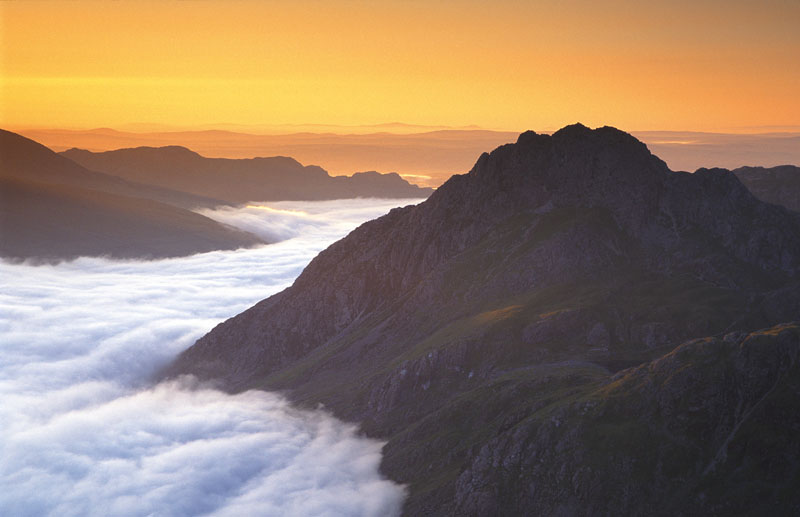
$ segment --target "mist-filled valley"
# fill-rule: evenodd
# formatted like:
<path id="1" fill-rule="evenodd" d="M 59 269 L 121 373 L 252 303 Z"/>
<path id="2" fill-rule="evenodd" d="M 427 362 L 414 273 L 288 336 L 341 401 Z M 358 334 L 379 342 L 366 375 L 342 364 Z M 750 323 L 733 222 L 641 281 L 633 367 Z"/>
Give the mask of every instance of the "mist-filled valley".
<path id="1" fill-rule="evenodd" d="M 541 1 L 188 1 L 0 0 L 0 517 L 175 517 L 800 516 L 800 66 L 800 1 L 545 2 Z"/>
<path id="2" fill-rule="evenodd" d="M 279 202 L 203 211 L 206 216 L 277 243 L 249 249 L 203 253 L 181 258 L 146 261 L 124 261 L 84 257 L 54 264 L 1 263 L 0 324 L 4 349 L 0 361 L 0 505 L 5 515 L 391 515 L 399 513 L 405 489 L 378 474 L 382 443 L 361 437 L 354 425 L 342 423 L 323 411 L 311 412 L 292 408 L 280 395 L 255 390 L 231 396 L 186 376 L 154 386 L 151 380 L 158 370 L 220 322 L 290 285 L 314 255 L 365 221 L 417 200 L 360 199 L 317 202 Z"/>
<path id="3" fill-rule="evenodd" d="M 412 185 L 397 174 L 368 172 L 333 178 L 324 168 L 283 156 L 219 160 L 176 146 L 58 153 L 18 134 L 0 130 L 0 256 L 2 360 L 0 364 L 0 515 L 354 515 L 556 515 L 625 513 L 722 514 L 736 507 L 786 513 L 800 508 L 796 495 L 796 435 L 800 421 L 783 413 L 797 406 L 800 339 L 800 236 L 798 166 L 697 169 L 694 173 L 674 172 L 638 138 L 617 129 L 573 124 L 551 134 L 522 133 L 511 143 L 482 154 L 467 174 L 455 175 L 435 190 Z"/>

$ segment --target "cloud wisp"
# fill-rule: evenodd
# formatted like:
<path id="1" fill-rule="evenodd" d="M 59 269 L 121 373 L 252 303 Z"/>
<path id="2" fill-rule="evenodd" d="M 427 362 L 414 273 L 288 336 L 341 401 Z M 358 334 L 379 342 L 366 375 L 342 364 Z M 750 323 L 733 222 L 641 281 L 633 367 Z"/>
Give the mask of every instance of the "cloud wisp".
<path id="1" fill-rule="evenodd" d="M 378 475 L 381 443 L 358 436 L 357 429 L 323 412 L 297 411 L 278 395 L 256 391 L 230 396 L 187 377 L 152 387 L 146 382 L 154 372 L 216 324 L 289 285 L 316 253 L 360 223 L 407 202 L 395 200 L 347 200 L 317 203 L 272 203 L 206 214 L 226 223 L 284 238 L 283 242 L 255 249 L 202 254 L 184 258 L 142 262 L 84 258 L 54 265 L 0 264 L 3 288 L 0 298 L 0 475 L 0 513 L 10 515 L 385 515 L 398 514 L 404 495 L 403 488 Z"/>

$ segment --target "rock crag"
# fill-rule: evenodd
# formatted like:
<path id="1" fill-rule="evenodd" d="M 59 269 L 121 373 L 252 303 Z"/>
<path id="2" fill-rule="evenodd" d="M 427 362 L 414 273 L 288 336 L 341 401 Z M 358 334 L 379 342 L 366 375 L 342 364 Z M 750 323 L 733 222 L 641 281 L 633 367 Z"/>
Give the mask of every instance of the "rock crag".
<path id="1" fill-rule="evenodd" d="M 366 433 L 388 440 L 382 469 L 393 479 L 410 485 L 407 515 L 654 513 L 797 508 L 800 497 L 788 487 L 797 485 L 798 443 L 796 429 L 798 408 L 797 325 L 774 326 L 800 318 L 800 214 L 757 200 L 730 171 L 672 172 L 640 142 L 620 130 L 573 125 L 547 136 L 524 132 L 516 142 L 482 155 L 468 175 L 454 176 L 421 204 L 398 209 L 365 224 L 318 255 L 292 286 L 219 325 L 180 356 L 163 375 L 190 374 L 219 381 L 227 390 L 286 390 L 298 404 L 324 404 L 340 418 L 360 422 Z M 786 483 L 771 484 L 778 472 L 788 476 Z"/>

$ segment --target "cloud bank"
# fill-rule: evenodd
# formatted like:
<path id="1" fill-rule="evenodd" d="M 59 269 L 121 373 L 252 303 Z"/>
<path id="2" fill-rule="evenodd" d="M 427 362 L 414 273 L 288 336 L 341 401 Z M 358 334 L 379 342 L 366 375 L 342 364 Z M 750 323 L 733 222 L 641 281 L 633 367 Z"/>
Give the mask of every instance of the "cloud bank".
<path id="1" fill-rule="evenodd" d="M 346 200 L 316 201 L 290 201 L 255 203 L 242 207 L 219 207 L 215 209 L 198 210 L 198 212 L 220 222 L 251 232 L 272 242 L 303 236 L 303 240 L 312 240 L 318 242 L 329 240 L 331 235 L 343 236 L 356 227 L 355 222 L 363 222 L 384 214 L 394 207 L 420 203 L 422 199 L 402 199 L 388 200 L 365 198 Z M 317 251 L 321 251 L 327 244 Z"/>
<path id="2" fill-rule="evenodd" d="M 83 258 L 55 265 L 0 264 L 0 336 L 0 515 L 219 515 L 397 515 L 404 496 L 403 488 L 379 476 L 381 443 L 358 436 L 356 427 L 338 421 L 326 413 L 295 410 L 276 394 L 249 392 L 231 396 L 197 383 L 190 377 L 149 387 L 147 380 L 156 370 L 222 320 L 289 285 L 315 254 L 362 222 L 408 202 L 393 200 L 351 200 L 319 203 L 275 203 L 205 213 L 228 224 L 286 239 L 279 243 L 254 249 L 202 254 L 184 258 L 145 262 Z"/>

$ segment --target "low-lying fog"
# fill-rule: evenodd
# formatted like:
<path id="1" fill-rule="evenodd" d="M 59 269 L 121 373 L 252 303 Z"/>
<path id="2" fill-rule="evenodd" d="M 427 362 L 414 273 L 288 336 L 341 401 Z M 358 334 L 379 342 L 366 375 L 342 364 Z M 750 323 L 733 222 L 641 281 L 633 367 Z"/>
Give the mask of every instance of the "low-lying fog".
<path id="1" fill-rule="evenodd" d="M 393 208 L 420 200 L 370 200 L 287 202 L 203 212 L 211 217 L 282 242 L 256 249 L 202 254 L 185 258 L 143 262 L 84 258 L 55 265 L 0 264 L 0 449 L 0 515 L 161 515 L 298 515 L 390 515 L 399 513 L 405 490 L 378 474 L 381 443 L 358 436 L 356 427 L 338 421 L 325 413 L 294 410 L 278 395 L 253 391 L 233 396 L 196 384 L 191 377 L 151 387 L 147 380 L 159 368 L 218 323 L 291 284 L 314 255 L 361 223 Z"/>

